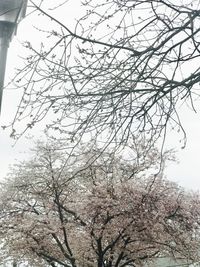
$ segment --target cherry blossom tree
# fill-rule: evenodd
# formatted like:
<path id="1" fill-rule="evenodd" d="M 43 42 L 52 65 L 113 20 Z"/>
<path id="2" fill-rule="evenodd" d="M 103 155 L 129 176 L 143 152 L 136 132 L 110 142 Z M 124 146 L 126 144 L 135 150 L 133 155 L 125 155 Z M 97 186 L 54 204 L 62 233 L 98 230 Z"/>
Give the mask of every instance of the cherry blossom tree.
<path id="1" fill-rule="evenodd" d="M 0 223 L 1 235 L 4 245 L 1 251 L 6 258 L 7 254 L 18 261 L 28 262 L 29 266 L 102 267 L 148 266 L 160 258 L 167 257 L 191 263 L 199 260 L 199 222 L 200 200 L 199 194 L 186 192 L 175 183 L 165 179 L 162 172 L 157 173 L 160 166 L 158 162 L 159 151 L 155 149 L 149 152 L 147 159 L 148 164 L 140 166 L 144 162 L 139 158 L 129 161 L 123 156 L 107 151 L 87 166 L 86 154 L 90 153 L 95 154 L 97 149 L 79 152 L 79 158 L 74 154 L 74 161 L 71 156 L 66 162 L 67 153 L 62 144 L 48 145 L 38 143 L 32 158 L 14 167 L 1 188 L 1 212 Z M 166 153 L 165 160 L 170 159 L 172 154 Z M 132 146 L 132 155 L 139 154 L 134 151 Z M 140 151 L 143 156 L 141 145 Z M 91 155 L 87 155 L 90 160 Z"/>
<path id="2" fill-rule="evenodd" d="M 179 108 L 184 102 L 195 110 L 194 100 L 199 98 L 198 90 L 200 81 L 199 64 L 199 32 L 200 12 L 198 0 L 178 0 L 174 2 L 169 0 L 89 0 L 77 1 L 76 12 L 80 9 L 78 13 L 76 22 L 72 24 L 67 16 L 63 16 L 70 8 L 72 2 L 64 0 L 53 1 L 29 0 L 30 13 L 40 15 L 45 20 L 42 24 L 35 19 L 35 26 L 38 30 L 38 35 L 42 40 L 41 46 L 28 42 L 24 45 L 29 51 L 27 57 L 24 58 L 25 65 L 18 73 L 14 79 L 14 87 L 23 89 L 23 95 L 16 114 L 11 124 L 13 136 L 19 137 L 22 126 L 26 121 L 25 131 L 46 118 L 46 126 L 59 132 L 69 133 L 72 140 L 76 139 L 80 140 L 83 136 L 91 134 L 93 138 L 103 140 L 107 145 L 115 140 L 117 144 L 127 142 L 131 133 L 145 133 L 152 137 L 165 136 L 167 126 L 180 130 L 185 134 L 180 118 Z"/>

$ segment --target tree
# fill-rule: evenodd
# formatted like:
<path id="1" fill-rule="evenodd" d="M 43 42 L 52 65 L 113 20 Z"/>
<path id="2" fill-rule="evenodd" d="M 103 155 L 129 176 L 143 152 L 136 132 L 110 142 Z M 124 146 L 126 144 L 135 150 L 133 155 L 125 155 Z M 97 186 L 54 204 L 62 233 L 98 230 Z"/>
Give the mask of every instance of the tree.
<path id="1" fill-rule="evenodd" d="M 106 146 L 114 141 L 118 144 L 126 143 L 132 133 L 145 133 L 151 137 L 165 137 L 167 126 L 181 130 L 185 134 L 179 115 L 179 107 L 185 102 L 195 110 L 193 101 L 199 97 L 198 88 L 200 80 L 199 63 L 199 29 L 200 13 L 198 0 L 179 0 L 175 2 L 168 0 L 86 0 L 79 4 L 83 15 L 77 18 L 76 26 L 69 28 L 67 19 L 61 19 L 62 10 L 70 8 L 70 1 L 59 0 L 56 6 L 50 2 L 31 0 L 30 2 L 34 11 L 46 17 L 51 22 L 49 28 L 38 26 L 44 38 L 48 37 L 40 47 L 34 47 L 29 41 L 24 45 L 31 51 L 25 60 L 24 68 L 19 71 L 14 80 L 17 88 L 23 88 L 23 95 L 15 117 L 12 123 L 12 135 L 18 137 L 22 126 L 18 127 L 18 123 L 22 121 L 27 123 L 24 131 L 31 128 L 46 117 L 48 118 L 47 127 L 63 133 L 69 133 L 71 139 L 76 141 L 89 134 L 94 138 L 103 140 Z"/>
<path id="2" fill-rule="evenodd" d="M 162 257 L 171 257 L 176 260 L 180 259 L 190 263 L 199 260 L 199 214 L 200 198 L 198 194 L 186 192 L 176 184 L 165 179 L 162 173 L 155 175 L 159 166 L 156 159 L 160 155 L 158 150 L 149 151 L 149 163 L 136 171 L 138 157 L 133 161 L 129 161 L 108 151 L 103 154 L 94 162 L 90 164 L 90 168 L 84 168 L 86 151 L 72 165 L 72 158 L 68 161 L 63 159 L 65 152 L 62 144 L 51 146 L 39 143 L 34 153 L 33 158 L 16 166 L 11 173 L 9 178 L 2 184 L 1 193 L 1 215 L 0 222 L 1 236 L 4 243 L 2 250 L 5 258 L 7 253 L 19 261 L 28 261 L 29 265 L 38 266 L 107 267 L 144 266 Z M 96 153 L 94 148 L 93 152 L 89 149 L 90 153 Z M 166 159 L 171 156 L 166 154 Z M 143 155 L 141 146 L 141 155 Z"/>

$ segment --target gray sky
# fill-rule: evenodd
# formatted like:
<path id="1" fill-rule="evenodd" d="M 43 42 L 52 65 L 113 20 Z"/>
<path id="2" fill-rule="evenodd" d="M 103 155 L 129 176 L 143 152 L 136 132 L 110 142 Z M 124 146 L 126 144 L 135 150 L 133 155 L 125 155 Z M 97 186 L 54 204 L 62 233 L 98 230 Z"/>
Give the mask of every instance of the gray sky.
<path id="1" fill-rule="evenodd" d="M 181 144 L 179 141 L 181 136 L 175 132 L 169 133 L 166 143 L 167 148 L 171 147 L 177 149 L 177 158 L 180 164 L 170 164 L 166 170 L 167 177 L 178 182 L 181 185 L 188 188 L 198 190 L 200 189 L 200 159 L 199 161 L 200 144 L 199 140 L 200 134 L 200 113 L 195 114 L 188 109 L 184 109 L 182 112 L 182 119 L 187 135 L 187 145 L 185 149 L 181 149 Z M 27 153 L 23 153 L 32 145 L 32 141 L 23 137 L 14 145 L 14 141 L 9 137 L 9 133 L 0 129 L 0 178 L 3 178 L 6 174 L 8 170 L 8 166 L 16 161 L 22 160 L 27 157 Z M 18 41 L 27 40 L 31 40 L 36 43 L 41 41 L 36 32 L 33 28 L 34 22 L 32 19 L 27 18 L 19 25 L 17 37 L 15 37 L 10 46 L 8 55 L 6 77 L 6 82 L 12 77 L 14 69 L 18 64 L 20 55 L 24 55 L 24 51 Z M 1 117 L 0 120 L 0 125 L 4 125 L 5 121 L 7 123 L 13 118 L 15 109 L 20 96 L 18 92 L 14 91 L 11 87 L 4 92 Z M 37 126 L 35 131 L 30 132 L 30 134 L 35 136 L 35 139 L 39 138 L 42 133 Z M 68 11 L 68 20 L 70 25 L 71 18 L 73 14 L 71 11 Z M 77 14 L 77 8 L 76 10 L 76 16 Z"/>
<path id="2" fill-rule="evenodd" d="M 167 144 L 168 147 L 173 147 L 178 150 L 176 155 L 179 162 L 178 164 L 170 164 L 166 170 L 167 177 L 178 182 L 185 187 L 196 190 L 200 190 L 200 159 L 199 155 L 200 149 L 200 114 L 199 112 L 196 114 L 187 109 L 182 112 L 183 118 L 183 122 L 187 135 L 187 143 L 185 148 L 181 149 L 180 137 L 174 132 L 171 133 L 168 139 Z"/>

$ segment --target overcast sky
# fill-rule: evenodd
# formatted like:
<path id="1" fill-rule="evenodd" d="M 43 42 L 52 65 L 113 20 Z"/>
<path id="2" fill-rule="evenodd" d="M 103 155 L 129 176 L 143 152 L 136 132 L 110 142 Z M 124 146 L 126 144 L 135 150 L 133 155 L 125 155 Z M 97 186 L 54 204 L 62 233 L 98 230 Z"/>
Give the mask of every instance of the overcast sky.
<path id="1" fill-rule="evenodd" d="M 200 144 L 200 113 L 195 114 L 188 109 L 184 109 L 182 112 L 182 119 L 187 135 L 187 145 L 185 149 L 181 149 L 182 144 L 179 141 L 181 136 L 175 132 L 169 133 L 166 143 L 167 148 L 174 147 L 177 151 L 177 158 L 180 164 L 170 164 L 166 171 L 168 178 L 177 181 L 186 188 L 198 190 L 200 189 L 200 162 L 199 158 Z M 9 136 L 9 132 L 0 129 L 0 170 L 0 178 L 4 178 L 8 170 L 8 166 L 16 161 L 22 160 L 27 157 L 27 153 L 23 153 L 32 145 L 32 141 L 23 137 L 14 145 L 14 141 Z M 35 42 L 40 42 L 40 38 L 38 38 L 36 32 L 33 28 L 34 23 L 33 19 L 26 18 L 22 21 L 18 29 L 17 37 L 15 37 L 10 46 L 8 55 L 6 77 L 6 82 L 12 77 L 14 69 L 18 64 L 19 60 L 19 56 L 23 55 L 24 52 L 19 43 L 23 40 L 31 40 Z M 13 91 L 11 87 L 4 92 L 0 124 L 2 126 L 13 118 L 15 109 L 20 96 L 17 92 Z M 77 8 L 68 11 L 67 19 L 68 17 L 68 26 L 73 15 L 77 14 Z M 30 133 L 36 139 L 40 137 L 42 133 L 40 129 L 37 126 L 35 131 Z"/>
<path id="2" fill-rule="evenodd" d="M 178 164 L 170 164 L 166 170 L 168 178 L 176 181 L 180 184 L 187 188 L 196 190 L 200 190 L 200 159 L 199 155 L 200 149 L 200 116 L 199 112 L 196 114 L 187 109 L 182 114 L 184 118 L 183 121 L 184 127 L 186 131 L 187 135 L 187 143 L 184 149 L 181 148 L 181 143 L 179 142 L 180 138 L 176 133 L 172 132 L 169 137 L 166 145 L 173 148 L 174 147 L 177 151 L 176 155 L 179 162 Z"/>

